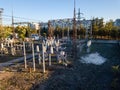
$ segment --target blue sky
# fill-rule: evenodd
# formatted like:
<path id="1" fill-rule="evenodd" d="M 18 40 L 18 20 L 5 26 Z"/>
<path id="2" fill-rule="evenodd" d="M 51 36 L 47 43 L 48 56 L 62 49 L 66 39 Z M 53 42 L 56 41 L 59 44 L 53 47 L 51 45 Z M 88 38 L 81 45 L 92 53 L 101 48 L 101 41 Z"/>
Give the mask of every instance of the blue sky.
<path id="1" fill-rule="evenodd" d="M 73 4 L 74 0 L 0 0 L 0 8 L 4 8 L 4 12 L 3 15 L 7 15 L 11 16 L 12 10 L 13 9 L 14 16 L 28 18 L 34 20 L 32 21 L 36 20 L 45 22 L 52 19 L 70 18 L 74 17 L 73 16 Z M 76 10 L 77 12 L 79 7 L 80 8 L 82 13 L 84 13 L 85 14 L 81 17 L 85 17 L 87 19 L 91 19 L 93 17 L 97 17 L 101 18 L 102 16 L 107 22 L 110 18 L 111 19 L 115 20 L 116 18 L 120 18 L 120 0 L 76 0 Z M 3 16 L 3 23 L 10 22 L 10 21 L 10 17 Z M 21 21 L 24 19 L 14 19 L 17 21 Z M 25 21 L 28 21 L 28 19 L 25 19 Z M 9 19 L 5 19 L 8 18 L 9 18 Z"/>

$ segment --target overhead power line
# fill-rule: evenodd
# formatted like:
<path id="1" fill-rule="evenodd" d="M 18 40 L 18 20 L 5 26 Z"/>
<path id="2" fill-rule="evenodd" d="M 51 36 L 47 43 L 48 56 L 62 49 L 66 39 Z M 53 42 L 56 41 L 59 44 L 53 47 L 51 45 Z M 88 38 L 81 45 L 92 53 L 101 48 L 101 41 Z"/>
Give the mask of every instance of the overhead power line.
<path id="1" fill-rule="evenodd" d="M 27 18 L 15 16 L 13 16 L 15 20 L 16 19 L 20 19 L 27 20 L 40 22 L 42 20 L 38 20 Z M 4 17 L 8 17 L 12 18 L 12 16 L 10 15 L 5 15 L 3 14 Z"/>

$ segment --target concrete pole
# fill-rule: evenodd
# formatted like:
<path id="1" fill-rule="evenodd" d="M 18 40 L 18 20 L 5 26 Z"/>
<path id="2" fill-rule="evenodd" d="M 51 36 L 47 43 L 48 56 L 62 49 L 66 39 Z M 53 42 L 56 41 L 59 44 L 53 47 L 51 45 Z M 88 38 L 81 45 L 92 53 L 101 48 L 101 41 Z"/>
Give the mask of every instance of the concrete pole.
<path id="1" fill-rule="evenodd" d="M 53 48 L 51 44 L 50 48 L 49 59 L 49 66 L 51 66 L 51 54 L 53 54 Z"/>
<path id="2" fill-rule="evenodd" d="M 33 65 L 34 71 L 36 71 L 35 64 L 35 59 L 34 48 L 34 43 L 32 43 L 32 48 L 33 60 Z"/>
<path id="3" fill-rule="evenodd" d="M 10 47 L 9 42 L 9 40 L 7 44 L 8 44 L 8 47 Z"/>
<path id="4" fill-rule="evenodd" d="M 67 35 L 67 39 L 69 39 L 69 28 L 68 26 Z"/>
<path id="5" fill-rule="evenodd" d="M 40 51 L 39 54 L 39 66 L 41 64 L 41 60 Z"/>
<path id="6" fill-rule="evenodd" d="M 26 57 L 26 53 L 25 42 L 23 42 L 23 46 L 24 52 L 24 57 L 25 69 L 27 68 L 27 64 Z"/>
<path id="7" fill-rule="evenodd" d="M 58 46 L 57 44 L 56 48 L 57 54 L 58 52 Z"/>
<path id="8" fill-rule="evenodd" d="M 1 55 L 3 55 L 3 50 L 4 46 L 2 42 L 1 44 Z"/>
<path id="9" fill-rule="evenodd" d="M 51 53 L 49 53 L 49 66 L 51 66 Z"/>
<path id="10" fill-rule="evenodd" d="M 39 46 L 38 45 L 36 46 L 38 54 L 39 66 L 41 63 L 41 59 Z"/>
<path id="11" fill-rule="evenodd" d="M 44 44 L 42 42 L 42 52 L 43 64 L 43 73 L 45 73 L 45 61 L 44 50 Z"/>
<path id="12" fill-rule="evenodd" d="M 11 42 L 11 47 L 13 47 L 13 42 Z"/>

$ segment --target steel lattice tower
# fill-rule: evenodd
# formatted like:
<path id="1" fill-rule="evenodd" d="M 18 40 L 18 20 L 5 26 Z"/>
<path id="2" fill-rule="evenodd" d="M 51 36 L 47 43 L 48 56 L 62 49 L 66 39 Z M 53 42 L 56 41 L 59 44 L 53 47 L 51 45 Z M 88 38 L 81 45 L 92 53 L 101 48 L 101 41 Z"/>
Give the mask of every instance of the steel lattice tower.
<path id="1" fill-rule="evenodd" d="M 73 23 L 73 55 L 75 60 L 76 60 L 77 54 L 77 44 L 76 39 L 77 41 L 77 35 L 76 22 L 76 4 L 75 0 L 74 1 L 74 10 Z"/>
<path id="2" fill-rule="evenodd" d="M 76 10 L 75 6 L 76 8 L 76 4 L 75 0 L 74 1 L 74 10 L 73 23 L 73 38 L 76 42 L 77 37 L 77 33 L 76 24 Z"/>

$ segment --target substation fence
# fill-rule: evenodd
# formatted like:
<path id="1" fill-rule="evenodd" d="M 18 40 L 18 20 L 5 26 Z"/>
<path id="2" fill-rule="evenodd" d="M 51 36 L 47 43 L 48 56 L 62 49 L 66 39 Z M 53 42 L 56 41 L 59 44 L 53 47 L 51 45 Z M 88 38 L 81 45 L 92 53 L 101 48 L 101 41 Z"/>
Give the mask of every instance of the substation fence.
<path id="1" fill-rule="evenodd" d="M 64 50 L 60 50 L 59 52 L 59 46 L 60 48 L 59 42 L 55 41 L 54 41 L 55 43 L 47 41 L 43 41 L 42 43 L 38 42 L 29 42 L 13 43 L 5 44 L 7 43 L 1 43 L 0 50 L 1 55 L 7 55 L 5 54 L 14 55 L 12 56 L 20 55 L 24 57 L 24 61 L 23 59 L 25 66 L 24 64 L 25 68 L 25 69 L 29 66 L 27 64 L 28 60 L 27 61 L 28 57 L 30 59 L 28 56 L 29 53 L 32 56 L 31 59 L 33 63 L 33 68 L 35 72 L 36 70 L 36 57 L 37 55 L 37 60 L 39 65 L 42 65 L 44 74 L 45 72 L 45 67 L 46 63 L 45 65 L 46 62 L 45 61 L 47 60 L 50 67 L 52 64 L 52 56 L 53 54 L 56 58 L 56 62 L 58 62 L 62 61 L 64 65 L 66 65 L 67 59 L 67 57 L 70 55 L 66 55 L 70 52 L 65 52 Z"/>
<path id="2" fill-rule="evenodd" d="M 24 51 L 23 46 L 23 42 L 21 43 L 0 43 L 0 55 L 6 55 L 19 56 L 23 56 L 24 54 L 23 55 Z M 32 50 L 31 45 L 33 44 L 26 42 L 25 47 L 27 52 L 30 52 Z"/>

